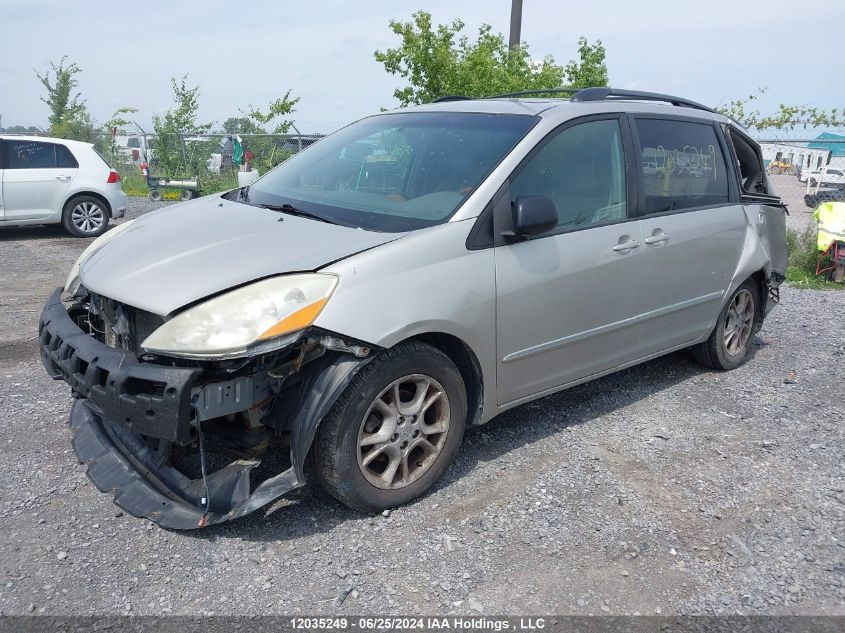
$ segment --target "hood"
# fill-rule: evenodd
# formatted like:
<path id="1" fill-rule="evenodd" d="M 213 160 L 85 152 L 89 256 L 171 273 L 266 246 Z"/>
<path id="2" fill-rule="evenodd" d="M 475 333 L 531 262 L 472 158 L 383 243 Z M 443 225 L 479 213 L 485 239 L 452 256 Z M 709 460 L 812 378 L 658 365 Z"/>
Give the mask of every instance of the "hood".
<path id="1" fill-rule="evenodd" d="M 185 203 L 163 208 L 140 217 L 132 225 L 86 259 L 80 269 L 82 284 L 91 291 L 114 300 L 160 315 L 166 315 L 184 306 L 229 288 L 272 275 L 315 270 L 337 260 L 402 237 L 405 233 L 381 233 L 329 224 L 227 200 L 217 196 L 209 196 Z"/>

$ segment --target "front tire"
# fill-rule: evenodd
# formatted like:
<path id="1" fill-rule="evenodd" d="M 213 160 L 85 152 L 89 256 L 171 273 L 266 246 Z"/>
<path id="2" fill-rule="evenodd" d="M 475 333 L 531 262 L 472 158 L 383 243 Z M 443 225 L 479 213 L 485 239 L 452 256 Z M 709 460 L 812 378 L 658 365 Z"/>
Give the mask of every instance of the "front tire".
<path id="1" fill-rule="evenodd" d="M 720 314 L 717 324 L 707 341 L 692 347 L 693 358 L 700 364 L 711 369 L 724 370 L 732 370 L 744 364 L 750 356 L 753 345 L 754 334 L 758 329 L 760 316 L 759 307 L 760 289 L 754 281 L 749 279 L 733 292 Z"/>
<path id="2" fill-rule="evenodd" d="M 314 466 L 318 481 L 328 493 L 351 508 L 365 512 L 377 512 L 405 504 L 423 495 L 452 463 L 459 447 L 465 427 L 467 411 L 466 390 L 459 370 L 447 356 L 434 347 L 418 342 L 407 342 L 383 351 L 356 375 L 319 427 L 314 449 Z"/>
<path id="3" fill-rule="evenodd" d="M 97 237 L 107 231 L 110 215 L 107 206 L 98 198 L 83 195 L 72 198 L 65 204 L 62 217 L 62 224 L 69 233 L 77 237 Z"/>

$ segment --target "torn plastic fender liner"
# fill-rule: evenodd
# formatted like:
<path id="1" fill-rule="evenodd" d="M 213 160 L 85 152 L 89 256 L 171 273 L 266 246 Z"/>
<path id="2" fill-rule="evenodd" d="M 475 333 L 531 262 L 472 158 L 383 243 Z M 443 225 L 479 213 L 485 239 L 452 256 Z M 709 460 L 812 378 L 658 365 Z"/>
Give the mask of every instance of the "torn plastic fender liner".
<path id="1" fill-rule="evenodd" d="M 142 437 L 121 424 L 103 419 L 83 400 L 76 400 L 71 411 L 70 425 L 74 434 L 73 447 L 80 461 L 86 464 L 88 476 L 99 490 L 112 494 L 116 504 L 133 516 L 146 518 L 170 529 L 193 529 L 234 519 L 254 511 L 305 483 L 303 472 L 304 463 L 320 421 L 356 374 L 372 357 L 359 359 L 345 353 L 323 357 L 311 363 L 293 393 L 280 399 L 282 421 L 291 433 L 291 468 L 263 482 L 250 494 L 249 472 L 259 464 L 259 460 L 236 460 L 224 468 L 207 475 L 205 485 L 202 479 L 191 479 L 172 467 L 157 463 L 155 452 L 148 448 Z M 202 500 L 207 497 L 207 509 Z"/>

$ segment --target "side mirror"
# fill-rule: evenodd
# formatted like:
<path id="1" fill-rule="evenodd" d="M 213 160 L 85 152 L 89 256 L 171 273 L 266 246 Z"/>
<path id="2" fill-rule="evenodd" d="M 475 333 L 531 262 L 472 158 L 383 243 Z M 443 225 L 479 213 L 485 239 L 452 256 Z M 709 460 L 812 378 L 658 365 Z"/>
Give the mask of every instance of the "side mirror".
<path id="1" fill-rule="evenodd" d="M 502 233 L 507 239 L 520 240 L 544 233 L 552 229 L 557 225 L 558 217 L 556 206 L 553 200 L 546 196 L 520 196 L 512 204 L 512 230 L 507 230 Z"/>

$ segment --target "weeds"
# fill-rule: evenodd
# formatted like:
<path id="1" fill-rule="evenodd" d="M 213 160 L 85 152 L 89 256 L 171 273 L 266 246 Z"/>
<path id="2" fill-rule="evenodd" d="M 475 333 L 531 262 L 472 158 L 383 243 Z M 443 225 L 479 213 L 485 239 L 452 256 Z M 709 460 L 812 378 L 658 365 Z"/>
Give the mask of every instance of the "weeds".
<path id="1" fill-rule="evenodd" d="M 845 288 L 842 284 L 830 282 L 821 277 L 815 275 L 819 252 L 817 248 L 817 230 L 815 226 L 810 226 L 801 233 L 793 229 L 787 229 L 787 242 L 789 249 L 789 261 L 786 278 L 789 283 L 796 288 L 811 289 L 841 289 Z"/>
<path id="2" fill-rule="evenodd" d="M 124 192 L 130 197 L 148 197 L 149 189 L 146 179 L 137 167 L 132 165 L 126 165 L 120 171 L 122 187 Z M 207 195 L 230 190 L 238 187 L 237 172 L 232 171 L 219 174 L 209 174 L 201 176 L 200 183 L 202 195 Z M 179 190 L 166 190 L 162 191 L 162 200 L 179 200 Z"/>

